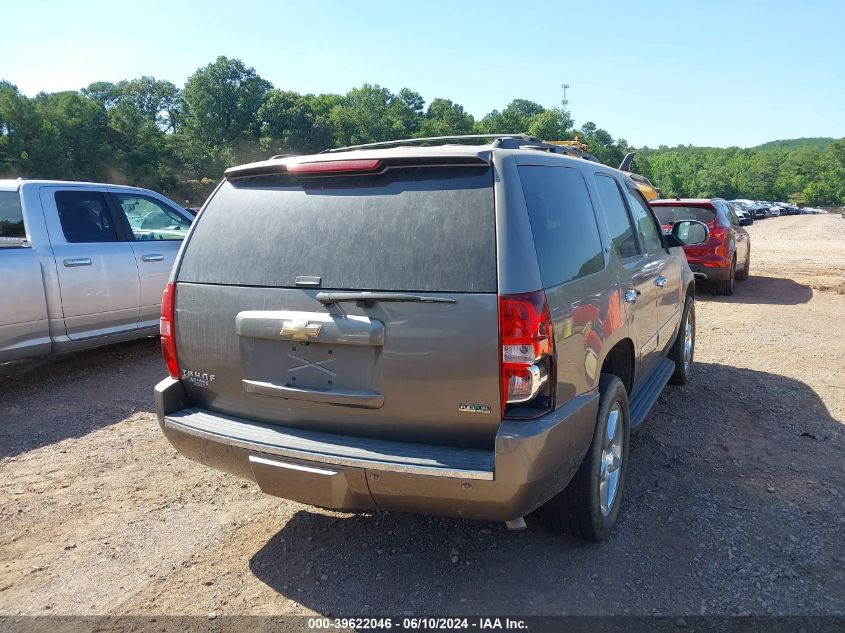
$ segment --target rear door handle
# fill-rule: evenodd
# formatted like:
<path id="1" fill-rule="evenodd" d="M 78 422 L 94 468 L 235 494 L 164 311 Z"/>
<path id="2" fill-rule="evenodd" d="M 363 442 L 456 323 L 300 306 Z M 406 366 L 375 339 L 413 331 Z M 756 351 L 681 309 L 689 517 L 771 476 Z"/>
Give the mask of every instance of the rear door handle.
<path id="1" fill-rule="evenodd" d="M 156 262 L 164 260 L 164 254 L 149 254 L 147 255 L 142 255 L 142 261 L 147 262 Z"/>
<path id="2" fill-rule="evenodd" d="M 71 267 L 88 266 L 92 265 L 92 260 L 89 258 L 71 258 L 62 260 L 65 267 Z"/>
<path id="3" fill-rule="evenodd" d="M 654 282 L 656 286 L 660 287 L 661 288 L 666 284 L 667 280 L 668 279 L 661 275 L 656 278 Z"/>
<path id="4" fill-rule="evenodd" d="M 628 289 L 624 294 L 624 300 L 629 303 L 635 302 L 638 295 L 639 291 L 632 289 Z"/>

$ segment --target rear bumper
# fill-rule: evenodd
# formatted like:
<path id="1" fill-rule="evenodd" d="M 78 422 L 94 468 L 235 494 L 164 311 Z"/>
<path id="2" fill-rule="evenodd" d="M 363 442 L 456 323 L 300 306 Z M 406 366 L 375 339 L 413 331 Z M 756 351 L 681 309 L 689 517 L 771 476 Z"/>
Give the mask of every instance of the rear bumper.
<path id="1" fill-rule="evenodd" d="M 722 266 L 705 266 L 697 262 L 689 261 L 688 264 L 696 279 L 702 279 L 713 282 L 728 281 L 730 274 L 730 259 Z"/>
<path id="2" fill-rule="evenodd" d="M 370 439 L 282 427 L 191 408 L 179 381 L 167 378 L 155 387 L 158 420 L 167 438 L 180 453 L 193 460 L 256 482 L 265 493 L 321 507 L 345 510 L 379 509 L 498 521 L 514 519 L 532 511 L 565 487 L 576 471 L 592 439 L 598 404 L 597 391 L 578 396 L 557 410 L 537 420 L 503 422 L 497 434 L 494 450 L 467 449 Z"/>

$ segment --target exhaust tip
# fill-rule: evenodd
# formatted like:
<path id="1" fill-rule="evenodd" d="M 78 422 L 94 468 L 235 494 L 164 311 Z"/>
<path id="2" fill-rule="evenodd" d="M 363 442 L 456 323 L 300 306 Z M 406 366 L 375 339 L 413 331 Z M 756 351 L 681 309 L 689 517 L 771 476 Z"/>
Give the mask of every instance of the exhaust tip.
<path id="1" fill-rule="evenodd" d="M 523 530 L 527 528 L 526 523 L 523 516 L 515 519 L 504 522 L 508 530 Z"/>

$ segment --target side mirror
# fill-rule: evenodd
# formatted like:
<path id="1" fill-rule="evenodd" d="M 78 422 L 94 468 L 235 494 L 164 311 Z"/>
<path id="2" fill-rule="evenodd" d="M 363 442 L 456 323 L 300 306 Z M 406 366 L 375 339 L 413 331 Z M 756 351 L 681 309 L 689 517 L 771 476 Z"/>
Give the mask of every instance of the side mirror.
<path id="1" fill-rule="evenodd" d="M 692 220 L 686 220 L 673 223 L 671 231 L 671 236 L 679 243 L 684 246 L 701 244 L 706 242 L 709 237 L 709 228 L 704 224 L 700 222 Z"/>
<path id="2" fill-rule="evenodd" d="M 747 226 L 752 225 L 754 221 L 752 220 L 754 219 L 746 217 L 744 218 L 740 218 L 739 221 L 739 225 L 742 226 Z"/>

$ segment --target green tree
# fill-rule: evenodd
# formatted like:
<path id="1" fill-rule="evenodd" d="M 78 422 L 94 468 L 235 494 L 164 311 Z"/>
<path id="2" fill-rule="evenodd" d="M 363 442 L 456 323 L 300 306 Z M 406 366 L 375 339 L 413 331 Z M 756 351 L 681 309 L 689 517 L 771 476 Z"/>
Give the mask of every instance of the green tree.
<path id="1" fill-rule="evenodd" d="M 270 82 L 260 77 L 253 68 L 247 67 L 241 60 L 219 56 L 216 61 L 196 71 L 188 80 L 182 92 L 182 122 L 178 131 L 179 137 L 174 142 L 181 158 L 199 175 L 220 174 L 225 166 L 239 160 L 250 160 L 263 156 L 258 143 L 261 132 L 261 121 L 258 113 L 272 87 Z"/>
<path id="2" fill-rule="evenodd" d="M 568 111 L 560 109 L 550 109 L 538 113 L 529 118 L 527 129 L 528 134 L 532 135 L 544 140 L 569 140 L 573 136 L 571 132 L 573 125 L 573 121 Z"/>
<path id="3" fill-rule="evenodd" d="M 332 139 L 332 130 L 327 118 L 319 116 L 308 99 L 295 92 L 275 89 L 271 91 L 257 113 L 262 123 L 261 148 L 271 153 L 304 153 L 317 152 L 330 146 Z"/>
<path id="4" fill-rule="evenodd" d="M 388 116 L 393 122 L 394 126 L 402 137 L 411 137 L 417 135 L 423 120 L 423 113 L 425 105 L 425 101 L 420 94 L 407 88 L 403 88 L 393 99 L 388 107 Z"/>
<path id="5" fill-rule="evenodd" d="M 497 110 L 493 110 L 476 123 L 475 132 L 481 134 L 493 134 L 505 132 L 512 132 L 515 130 L 509 130 L 505 129 L 505 120 L 501 113 Z"/>
<path id="6" fill-rule="evenodd" d="M 545 108 L 540 104 L 524 99 L 515 99 L 509 103 L 501 113 L 502 120 L 501 122 L 506 128 L 500 131 L 522 133 L 527 132 L 531 121 L 534 117 L 544 112 Z"/>
<path id="7" fill-rule="evenodd" d="M 219 56 L 215 62 L 196 71 L 188 80 L 182 93 L 183 107 L 183 122 L 186 133 L 212 146 L 244 140 L 251 141 L 258 139 L 261 127 L 258 112 L 272 86 L 270 82 L 260 77 L 253 68 L 248 67 L 240 60 Z"/>
<path id="8" fill-rule="evenodd" d="M 377 85 L 365 84 L 359 88 L 355 88 L 345 95 L 340 104 L 333 107 L 328 117 L 333 129 L 335 143 L 339 145 L 351 145 L 391 140 L 402 136 L 402 125 L 400 119 L 390 114 L 395 97 L 389 90 Z"/>
<path id="9" fill-rule="evenodd" d="M 139 110 L 135 104 L 128 100 L 123 100 L 107 111 L 109 130 L 111 134 L 112 160 L 108 176 L 109 180 L 113 182 L 144 186 L 156 190 L 171 190 L 175 185 L 176 180 L 173 171 L 173 158 L 171 149 L 160 129 L 147 115 Z"/>
<path id="10" fill-rule="evenodd" d="M 474 126 L 474 120 L 471 114 L 467 113 L 462 106 L 447 99 L 437 98 L 431 102 L 422 124 L 422 136 L 440 136 L 472 134 Z"/>
<path id="11" fill-rule="evenodd" d="M 90 180 L 107 178 L 111 164 L 111 150 L 106 111 L 103 105 L 76 92 L 62 92 L 51 94 L 40 93 L 33 101 L 36 115 L 40 121 L 39 129 L 28 145 L 29 175 L 35 177 Z"/>

